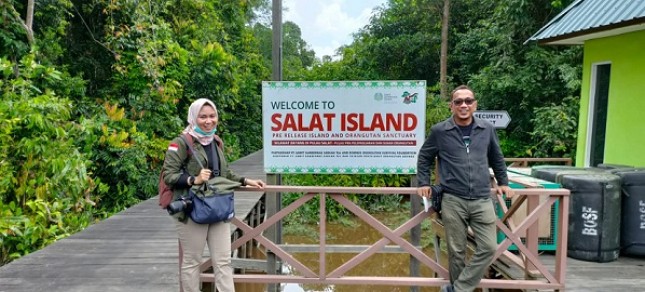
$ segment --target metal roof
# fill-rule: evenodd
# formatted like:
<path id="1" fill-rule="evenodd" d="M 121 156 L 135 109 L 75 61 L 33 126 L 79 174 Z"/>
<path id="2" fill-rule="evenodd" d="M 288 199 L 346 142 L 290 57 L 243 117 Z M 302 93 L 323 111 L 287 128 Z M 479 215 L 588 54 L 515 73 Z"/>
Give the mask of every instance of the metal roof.
<path id="1" fill-rule="evenodd" d="M 585 40 L 621 34 L 633 31 L 641 30 L 645 30 L 645 0 L 576 0 L 526 41 L 537 41 L 544 44 L 583 44 Z"/>

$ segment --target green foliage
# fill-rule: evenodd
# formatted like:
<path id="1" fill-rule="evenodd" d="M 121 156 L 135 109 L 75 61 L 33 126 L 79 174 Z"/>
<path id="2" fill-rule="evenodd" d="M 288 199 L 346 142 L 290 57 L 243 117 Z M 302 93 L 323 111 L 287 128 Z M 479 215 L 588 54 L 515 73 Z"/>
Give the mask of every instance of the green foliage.
<path id="1" fill-rule="evenodd" d="M 545 20 L 552 19 L 560 10 L 551 6 L 551 0 L 532 1 L 514 0 L 501 2 L 497 1 L 484 1 L 484 5 L 494 6 L 493 15 L 479 21 L 475 28 L 457 33 L 459 40 L 455 47 L 464 53 L 457 56 L 460 66 L 458 70 L 469 73 L 461 78 L 470 84 L 476 92 L 479 101 L 478 108 L 492 110 L 507 110 L 513 119 L 507 130 L 507 138 L 515 142 L 507 143 L 507 146 L 516 145 L 520 148 L 510 149 L 509 153 L 522 153 L 531 147 L 532 140 L 530 134 L 533 130 L 534 108 L 560 100 L 562 96 L 573 95 L 579 91 L 582 59 L 581 47 L 539 47 L 536 43 L 523 44 L 527 39 L 543 25 Z"/>
<path id="2" fill-rule="evenodd" d="M 439 79 L 439 60 L 438 56 L 440 45 L 440 21 L 441 9 L 436 0 L 422 0 L 420 1 L 391 1 L 390 7 L 380 7 L 367 26 L 355 35 L 354 43 L 340 50 L 342 58 L 341 63 L 348 63 L 347 67 L 353 67 L 352 71 L 359 71 L 360 79 L 427 80 L 430 85 Z"/>
<path id="3" fill-rule="evenodd" d="M 534 131 L 530 134 L 534 139 L 535 144 L 531 149 L 532 154 L 536 157 L 564 157 L 575 158 L 575 147 L 577 140 L 577 123 L 579 107 L 579 98 L 570 96 L 563 99 L 561 104 L 552 104 L 534 109 L 535 117 L 532 121 L 534 124 Z"/>
<path id="4" fill-rule="evenodd" d="M 436 92 L 429 92 L 428 94 L 426 108 L 426 135 L 429 134 L 429 131 L 432 126 L 433 125 L 446 119 L 452 115 L 449 108 L 448 101 L 444 100 L 440 95 L 438 91 L 438 85 L 434 88 Z"/>
<path id="5" fill-rule="evenodd" d="M 260 82 L 269 72 L 263 66 L 251 33 L 244 22 L 251 9 L 246 1 L 180 1 L 153 1 L 149 3 L 121 1 L 99 2 L 106 7 L 108 33 L 106 40 L 111 51 L 115 53 L 115 74 L 110 88 L 104 91 L 111 101 L 127 109 L 126 118 L 136 121 L 139 131 L 150 136 L 159 136 L 169 139 L 175 137 L 183 127 L 188 105 L 197 98 L 207 97 L 213 100 L 218 107 L 221 123 L 219 129 L 229 146 L 238 149 L 240 154 L 248 154 L 262 147 L 260 131 L 261 104 L 258 90 Z"/>
<path id="6" fill-rule="evenodd" d="M 501 135 L 504 152 L 514 156 L 526 156 L 532 146 L 534 108 L 560 101 L 562 96 L 575 95 L 580 89 L 582 51 L 580 47 L 543 47 L 533 43 L 525 44 L 526 40 L 572 1 L 542 0 L 536 1 L 514 0 L 509 1 L 476 0 L 452 1 L 449 32 L 448 79 L 451 85 L 468 84 L 476 91 L 480 110 L 507 110 L 512 118 L 509 128 Z M 310 80 L 412 79 L 428 80 L 428 84 L 438 84 L 439 70 L 442 1 L 425 0 L 421 1 L 388 1 L 389 6 L 380 7 L 367 26 L 354 36 L 354 42 L 339 49 L 341 59 L 337 61 L 324 60 L 300 76 Z M 441 106 L 442 101 L 432 96 L 438 93 L 438 87 L 431 87 L 428 96 L 427 128 L 448 116 L 447 106 Z"/>
<path id="7" fill-rule="evenodd" d="M 283 69 L 282 76 L 282 80 L 304 80 L 303 75 L 314 65 L 315 59 L 315 53 L 302 38 L 302 34 L 300 28 L 293 22 L 288 21 L 283 24 L 283 35 L 282 65 Z M 256 23 L 253 28 L 253 32 L 254 36 L 257 40 L 264 66 L 268 69 L 272 68 L 273 64 L 272 51 L 273 39 L 273 33 L 270 25 L 266 25 L 261 23 Z"/>
<path id="8" fill-rule="evenodd" d="M 261 113 L 260 82 L 268 76 L 247 21 L 256 17 L 255 7 L 266 7 L 266 1 L 172 0 L 160 1 L 96 0 L 86 1 L 52 0 L 37 1 L 34 11 L 34 42 L 28 42 L 23 19 L 27 1 L 2 1 L 0 11 L 5 25 L 0 30 L 0 85 L 3 96 L 0 105 L 0 171 L 6 174 L 0 177 L 0 193 L 2 217 L 3 262 L 41 247 L 61 236 L 77 231 L 95 218 L 106 217 L 156 194 L 158 174 L 169 139 L 174 138 L 183 128 L 188 105 L 196 98 L 209 97 L 217 103 L 220 114 L 219 131 L 227 146 L 227 159 L 233 160 L 261 148 Z M 57 219 L 46 221 L 35 219 L 43 209 L 60 213 L 66 228 L 49 228 Z M 42 237 L 43 242 L 33 242 L 28 234 Z M 13 231 L 6 231 L 4 226 L 14 226 Z"/>
<path id="9" fill-rule="evenodd" d="M 3 24 L 0 28 L 0 52 L 4 55 L 12 56 L 16 60 L 29 52 L 29 46 L 27 38 L 27 33 L 21 24 L 21 20 L 20 15 L 10 1 L 0 1 L 0 18 Z"/>
<path id="10" fill-rule="evenodd" d="M 74 138 L 79 134 L 70 114 L 71 103 L 67 99 L 60 97 L 51 89 L 53 84 L 62 80 L 62 74 L 53 68 L 39 64 L 35 61 L 35 56 L 32 54 L 24 56 L 18 65 L 0 56 L 0 87 L 3 93 L 0 103 L 0 123 L 2 127 L 0 134 L 0 169 L 5 172 L 0 182 L 0 240 L 3 248 L 0 257 L 0 264 L 42 247 L 58 238 L 66 236 L 83 228 L 90 222 L 92 203 L 90 195 L 96 185 L 87 172 L 86 165 L 90 163 L 74 144 Z M 14 69 L 21 74 L 14 75 Z"/>
<path id="11" fill-rule="evenodd" d="M 337 174 L 333 175 L 323 174 L 301 174 L 297 175 L 283 175 L 283 185 L 322 186 L 350 186 L 373 187 L 405 187 L 410 185 L 410 176 L 406 175 L 353 175 Z M 393 211 L 401 208 L 403 197 L 400 195 L 378 195 L 356 194 L 347 194 L 348 199 L 352 201 L 366 210 L 374 212 Z M 320 197 L 317 196 L 289 215 L 289 220 L 285 220 L 285 224 L 310 224 L 319 221 L 319 210 Z M 351 213 L 332 199 L 328 198 L 326 204 L 327 216 L 329 220 L 337 221 L 351 214 Z M 283 194 L 283 206 L 286 206 L 301 197 L 300 193 Z"/>
<path id="12" fill-rule="evenodd" d="M 86 210 L 74 210 L 77 206 L 66 197 L 49 202 L 39 199 L 31 200 L 26 203 L 26 207 L 21 207 L 13 201 L 8 204 L 0 202 L 0 265 L 44 247 L 57 240 L 68 236 L 84 228 L 89 225 L 92 211 L 91 207 Z"/>
<path id="13" fill-rule="evenodd" d="M 71 105 L 69 100 L 58 97 L 54 91 L 47 89 L 49 85 L 61 79 L 61 74 L 54 69 L 36 63 L 33 55 L 28 55 L 16 66 L 22 75 L 15 76 L 11 73 L 12 63 L 5 59 L 0 58 L 0 69 L 3 73 L 1 86 L 3 90 L 2 109 L 1 113 L 4 139 L 2 139 L 3 159 L 9 161 L 14 168 L 16 176 L 11 180 L 18 188 L 9 188 L 2 199 L 19 199 L 23 205 L 27 199 L 38 198 L 45 199 L 69 197 L 71 195 L 74 201 L 79 201 L 90 185 L 90 180 L 85 171 L 86 160 L 75 147 L 71 135 L 75 130 L 75 124 L 71 121 L 70 111 Z"/>
<path id="14" fill-rule="evenodd" d="M 33 30 L 34 40 L 28 41 L 23 19 L 27 1 L 0 1 L 0 85 L 2 97 L 0 101 L 0 175 L 0 264 L 32 251 L 83 228 L 97 218 L 105 217 L 156 194 L 157 177 L 168 141 L 184 128 L 187 108 L 194 99 L 207 96 L 216 102 L 220 115 L 219 132 L 227 147 L 227 158 L 231 161 L 262 148 L 261 80 L 268 80 L 271 67 L 271 31 L 266 20 L 269 3 L 265 0 L 171 0 L 153 1 L 109 0 L 58 0 L 36 1 Z M 465 0 L 452 3 L 449 49 L 449 82 L 454 85 L 468 83 L 477 91 L 480 109 L 506 109 L 513 119 L 509 129 L 499 132 L 505 156 L 574 156 L 577 99 L 561 97 L 576 95 L 580 87 L 582 48 L 554 48 L 522 43 L 572 0 L 507 1 Z M 403 1 L 395 0 L 380 8 L 369 24 L 356 34 L 354 43 L 337 49 L 339 61 L 327 56 L 316 59 L 295 23 L 284 24 L 284 80 L 351 80 L 400 79 L 427 80 L 429 84 L 438 84 L 441 10 L 442 0 Z M 300 175 L 284 177 L 287 185 L 408 186 L 409 176 Z M 350 199 L 375 212 L 401 209 L 400 196 L 349 195 Z M 438 85 L 428 88 L 426 128 L 450 115 L 446 101 L 438 97 Z M 298 222 L 317 222 L 318 204 L 310 202 Z M 330 218 L 341 218 L 347 211 L 333 203 L 328 210 Z M 285 203 L 295 200 L 298 195 L 285 195 Z"/>

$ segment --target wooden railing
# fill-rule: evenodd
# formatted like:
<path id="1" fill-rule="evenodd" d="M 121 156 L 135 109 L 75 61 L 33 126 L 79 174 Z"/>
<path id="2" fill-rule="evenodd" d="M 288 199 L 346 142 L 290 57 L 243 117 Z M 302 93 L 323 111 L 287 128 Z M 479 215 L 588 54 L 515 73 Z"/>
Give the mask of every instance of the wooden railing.
<path id="1" fill-rule="evenodd" d="M 404 195 L 416 195 L 416 188 L 323 187 L 309 186 L 268 186 L 262 190 L 244 188 L 244 191 L 303 193 L 301 197 L 264 221 L 254 228 L 237 219 L 231 221 L 243 234 L 232 243 L 233 250 L 242 246 L 253 239 L 297 271 L 297 275 L 239 274 L 234 276 L 236 282 L 255 283 L 290 283 L 336 285 L 383 285 L 406 286 L 440 286 L 449 282 L 448 270 L 402 236 L 431 216 L 431 212 L 420 212 L 393 230 L 388 227 L 347 198 L 343 194 Z M 497 221 L 497 227 L 507 236 L 498 246 L 494 260 L 509 259 L 533 276 L 520 279 L 483 279 L 478 287 L 485 288 L 518 289 L 544 289 L 563 290 L 565 286 L 569 193 L 567 189 L 536 189 L 516 189 L 517 200 L 507 209 L 502 196 L 497 198 L 504 210 L 504 216 Z M 263 232 L 283 218 L 315 197 L 320 196 L 319 248 L 319 265 L 316 272 L 299 261 L 282 246 L 273 242 L 264 236 Z M 330 271 L 327 266 L 326 256 L 328 249 L 326 241 L 327 232 L 326 205 L 326 197 L 330 197 L 380 233 L 383 237 L 340 266 Z M 394 243 L 435 273 L 436 277 L 413 277 L 349 276 L 348 272 L 371 256 L 383 250 L 390 243 Z M 557 248 L 555 252 L 555 268 L 554 273 L 539 259 L 537 248 L 537 219 L 547 214 L 555 202 L 559 202 L 557 227 Z M 511 222 L 510 218 L 525 200 L 534 206 L 521 222 Z M 201 277 L 202 282 L 214 282 L 214 274 L 202 272 Z M 507 250 L 512 243 L 519 249 L 517 255 Z M 202 271 L 206 271 L 212 264 L 207 260 L 202 266 Z"/>

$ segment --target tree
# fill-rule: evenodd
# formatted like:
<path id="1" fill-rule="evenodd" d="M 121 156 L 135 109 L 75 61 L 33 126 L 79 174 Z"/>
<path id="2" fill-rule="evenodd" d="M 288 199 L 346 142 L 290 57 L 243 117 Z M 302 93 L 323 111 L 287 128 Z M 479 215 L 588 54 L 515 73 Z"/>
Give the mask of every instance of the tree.
<path id="1" fill-rule="evenodd" d="M 309 46 L 306 41 L 302 39 L 301 31 L 298 25 L 290 21 L 283 23 L 283 35 L 282 44 L 283 80 L 301 80 L 306 71 L 314 65 L 315 59 L 315 52 Z M 256 23 L 253 28 L 254 34 L 258 41 L 261 55 L 262 54 L 264 66 L 268 69 L 272 68 L 272 32 L 271 28 L 260 23 Z"/>
<path id="2" fill-rule="evenodd" d="M 457 71 L 470 72 L 466 77 L 478 95 L 479 109 L 503 109 L 508 111 L 513 120 L 503 136 L 512 141 L 508 145 L 519 145 L 509 149 L 504 149 L 508 155 L 525 156 L 532 143 L 530 134 L 533 130 L 534 108 L 551 103 L 559 103 L 565 96 L 575 96 L 579 91 L 579 81 L 581 73 L 581 48 L 572 48 L 540 47 L 533 43 L 523 43 L 548 20 L 555 16 L 563 8 L 552 7 L 552 2 L 547 0 L 535 1 L 512 0 L 503 2 L 495 1 L 482 1 L 482 5 L 490 5 L 494 6 L 492 15 L 487 19 L 480 20 L 477 26 L 457 33 L 456 51 L 461 53 L 455 58 L 458 63 Z"/>
<path id="3" fill-rule="evenodd" d="M 440 37 L 440 17 L 438 0 L 424 0 L 420 1 L 391 1 L 389 7 L 379 7 L 368 25 L 355 34 L 354 41 L 351 45 L 352 49 L 349 56 L 341 55 L 343 59 L 362 70 L 368 72 L 367 76 L 373 76 L 379 79 L 391 79 L 395 80 L 414 79 L 428 80 L 430 84 L 439 81 L 439 54 L 441 41 Z"/>
<path id="4" fill-rule="evenodd" d="M 450 100 L 451 97 L 448 96 L 447 66 L 448 62 L 448 34 L 449 30 L 450 10 L 450 0 L 444 0 L 443 9 L 442 19 L 441 42 L 440 72 L 440 82 L 441 92 L 440 96 L 446 100 Z"/>

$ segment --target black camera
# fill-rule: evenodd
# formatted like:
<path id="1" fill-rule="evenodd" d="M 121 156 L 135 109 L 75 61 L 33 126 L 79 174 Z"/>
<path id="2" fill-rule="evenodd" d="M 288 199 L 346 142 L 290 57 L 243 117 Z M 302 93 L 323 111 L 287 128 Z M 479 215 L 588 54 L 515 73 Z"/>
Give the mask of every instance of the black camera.
<path id="1" fill-rule="evenodd" d="M 185 211 L 187 213 L 191 211 L 192 206 L 192 202 L 193 201 L 188 198 L 181 197 L 177 200 L 172 202 L 168 205 L 166 209 L 170 215 L 173 215 L 179 212 Z"/>

